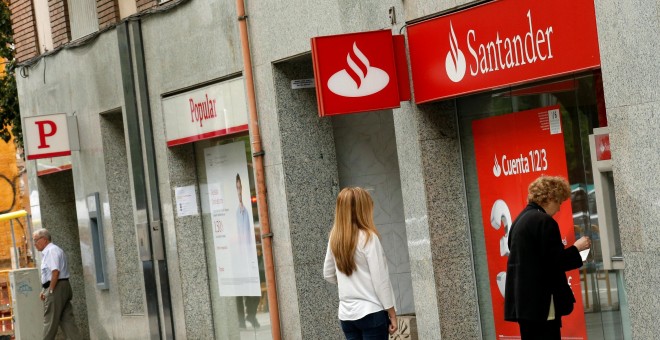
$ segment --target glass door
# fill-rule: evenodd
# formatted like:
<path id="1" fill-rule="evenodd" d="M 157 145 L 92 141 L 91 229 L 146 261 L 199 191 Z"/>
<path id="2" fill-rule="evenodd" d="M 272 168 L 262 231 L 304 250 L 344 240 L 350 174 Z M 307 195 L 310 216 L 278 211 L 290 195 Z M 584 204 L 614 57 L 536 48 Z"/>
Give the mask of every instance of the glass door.
<path id="1" fill-rule="evenodd" d="M 249 137 L 245 135 L 231 138 L 204 140 L 195 143 L 195 149 L 204 234 L 203 244 L 206 250 L 213 316 L 216 339 L 272 339 L 261 239 L 261 235 L 256 196 L 256 191 Z"/>
<path id="2" fill-rule="evenodd" d="M 571 201 L 573 216 L 573 227 L 576 240 L 584 235 L 592 237 L 593 248 L 579 274 L 582 291 L 582 303 L 584 307 L 586 335 L 589 340 L 628 339 L 625 295 L 622 283 L 623 260 L 615 246 L 611 246 L 616 266 L 604 264 L 602 251 L 603 229 L 599 222 L 598 196 L 594 179 L 589 138 L 593 130 L 607 125 L 602 96 L 602 85 L 599 71 L 576 77 L 565 78 L 459 98 L 456 103 L 461 140 L 475 268 L 478 285 L 479 304 L 482 318 L 482 329 L 484 338 L 496 338 L 494 315 L 488 276 L 487 253 L 484 248 L 484 235 L 475 160 L 475 148 L 472 124 L 475 120 L 556 105 L 560 107 L 561 120 L 569 181 L 572 190 Z M 506 138 L 516 138 L 516 131 L 508 131 Z M 607 235 L 609 241 L 617 233 L 611 232 Z M 603 178 L 611 180 L 611 172 Z M 612 198 L 611 190 L 605 193 Z"/>

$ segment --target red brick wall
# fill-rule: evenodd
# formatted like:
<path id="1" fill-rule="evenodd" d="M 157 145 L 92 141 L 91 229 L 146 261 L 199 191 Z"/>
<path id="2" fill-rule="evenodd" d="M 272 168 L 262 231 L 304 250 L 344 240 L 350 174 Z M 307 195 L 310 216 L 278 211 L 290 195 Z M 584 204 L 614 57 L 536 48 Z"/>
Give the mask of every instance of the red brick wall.
<path id="1" fill-rule="evenodd" d="M 70 41 L 71 36 L 68 9 L 67 4 L 67 0 L 48 0 L 53 43 L 54 49 Z"/>
<path id="2" fill-rule="evenodd" d="M 117 22 L 119 18 L 119 13 L 118 4 L 117 0 L 96 0 L 97 14 L 99 25 L 99 29 L 102 29 L 107 26 L 113 24 Z"/>
<path id="3" fill-rule="evenodd" d="M 12 0 L 10 4 L 12 27 L 16 52 L 16 57 L 19 62 L 29 59 L 39 54 L 36 26 L 32 4 L 32 0 Z"/>
<path id="4" fill-rule="evenodd" d="M 155 0 L 136 0 L 137 7 L 137 11 L 140 12 L 147 9 L 151 8 L 157 5 L 157 1 Z"/>

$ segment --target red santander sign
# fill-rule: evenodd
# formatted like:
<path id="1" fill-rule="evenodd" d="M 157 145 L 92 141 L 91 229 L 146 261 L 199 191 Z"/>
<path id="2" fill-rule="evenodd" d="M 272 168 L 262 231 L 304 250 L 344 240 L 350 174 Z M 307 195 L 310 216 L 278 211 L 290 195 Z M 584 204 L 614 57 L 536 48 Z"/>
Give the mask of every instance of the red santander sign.
<path id="1" fill-rule="evenodd" d="M 458 12 L 408 26 L 408 34 L 415 102 L 422 103 L 515 84 L 599 67 L 600 63 L 594 4 L 593 0 L 499 0 Z"/>
<path id="2" fill-rule="evenodd" d="M 393 38 L 390 30 L 373 31 L 311 38 L 316 90 L 320 116 L 369 111 L 399 107 L 400 101 Z"/>

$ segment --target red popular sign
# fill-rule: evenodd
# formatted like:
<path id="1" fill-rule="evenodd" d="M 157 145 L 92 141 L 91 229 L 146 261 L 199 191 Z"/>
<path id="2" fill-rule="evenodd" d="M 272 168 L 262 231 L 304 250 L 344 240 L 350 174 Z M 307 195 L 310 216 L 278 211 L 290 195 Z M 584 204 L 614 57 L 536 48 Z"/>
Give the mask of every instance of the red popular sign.
<path id="1" fill-rule="evenodd" d="M 409 26 L 408 34 L 415 102 L 421 103 L 558 75 L 599 67 L 600 63 L 594 4 L 593 0 L 500 0 Z"/>
<path id="2" fill-rule="evenodd" d="M 345 113 L 351 113 L 393 108 L 401 106 L 398 86 L 393 37 L 390 30 L 374 31 L 312 38 L 311 43 L 318 105 L 321 116 Z"/>
<path id="3" fill-rule="evenodd" d="M 527 186 L 541 174 L 567 177 L 567 167 L 561 123 L 561 115 L 559 105 L 545 108 L 508 114 L 474 121 L 472 125 L 484 229 L 492 301 L 497 339 L 515 339 L 519 334 L 518 324 L 504 321 L 504 291 L 508 253 L 508 234 L 510 225 L 527 204 Z M 562 335 L 575 339 L 586 339 L 586 330 L 581 295 L 580 275 L 578 269 L 567 272 L 567 277 L 577 301 L 573 313 L 562 319 Z M 562 239 L 566 245 L 574 244 L 575 238 L 570 200 L 562 204 L 560 212 L 553 217 L 559 222 Z M 516 131 L 514 139 L 507 131 Z"/>

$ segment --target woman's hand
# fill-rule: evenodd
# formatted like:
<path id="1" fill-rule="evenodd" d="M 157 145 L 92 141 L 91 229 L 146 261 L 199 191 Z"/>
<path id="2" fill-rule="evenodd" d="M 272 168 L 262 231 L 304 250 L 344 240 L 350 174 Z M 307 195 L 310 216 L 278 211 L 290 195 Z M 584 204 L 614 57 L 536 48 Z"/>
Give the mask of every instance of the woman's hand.
<path id="1" fill-rule="evenodd" d="M 585 236 L 582 237 L 574 243 L 574 246 L 579 250 L 577 251 L 582 251 L 590 248 L 591 246 L 591 241 L 589 237 Z"/>
<path id="2" fill-rule="evenodd" d="M 394 307 L 390 307 L 392 308 L 387 309 L 387 312 L 389 320 L 389 326 L 388 328 L 389 334 L 394 334 L 398 329 L 398 324 L 396 314 Z"/>
<path id="3" fill-rule="evenodd" d="M 394 334 L 398 329 L 398 324 L 396 315 L 389 315 L 389 322 L 390 322 L 388 330 L 389 332 L 389 334 Z"/>

